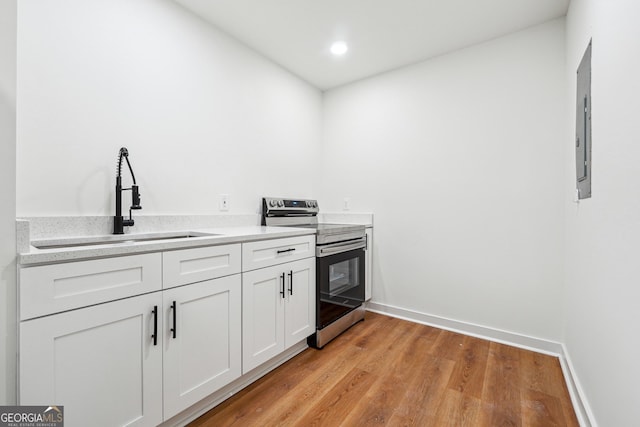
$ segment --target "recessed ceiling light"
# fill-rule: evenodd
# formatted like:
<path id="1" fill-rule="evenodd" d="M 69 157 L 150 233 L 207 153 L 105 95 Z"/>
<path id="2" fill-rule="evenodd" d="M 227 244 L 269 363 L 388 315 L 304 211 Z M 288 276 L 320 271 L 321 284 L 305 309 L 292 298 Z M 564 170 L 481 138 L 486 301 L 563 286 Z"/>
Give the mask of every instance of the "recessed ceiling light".
<path id="1" fill-rule="evenodd" d="M 343 41 L 338 41 L 333 43 L 330 49 L 332 54 L 336 55 L 337 56 L 343 55 L 348 51 L 348 47 L 346 43 Z"/>

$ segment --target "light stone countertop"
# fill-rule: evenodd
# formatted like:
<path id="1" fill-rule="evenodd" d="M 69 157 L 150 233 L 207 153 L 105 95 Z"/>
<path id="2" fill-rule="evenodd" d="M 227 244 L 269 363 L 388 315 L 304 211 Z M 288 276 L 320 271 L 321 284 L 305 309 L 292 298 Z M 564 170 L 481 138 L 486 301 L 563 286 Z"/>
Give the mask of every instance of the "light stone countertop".
<path id="1" fill-rule="evenodd" d="M 113 225 L 113 218 L 109 216 L 44 217 L 30 217 L 20 218 L 16 220 L 17 243 L 17 263 L 24 266 L 72 261 L 180 249 L 290 237 L 315 234 L 315 230 L 307 228 L 260 226 L 261 215 L 255 214 L 211 215 L 142 215 L 135 217 L 136 223 L 135 227 L 126 227 L 126 234 L 114 236 L 111 232 Z M 318 215 L 321 223 L 362 224 L 368 227 L 373 227 L 373 213 L 329 212 Z M 54 245 L 80 243 L 91 240 L 124 240 L 124 242 L 71 247 L 38 249 L 32 245 Z M 215 235 L 179 238 L 171 237 L 178 233 L 204 233 Z M 143 238 L 153 236 L 156 240 L 129 241 L 136 238 Z M 157 237 L 167 236 L 167 240 L 161 240 Z"/>
<path id="2" fill-rule="evenodd" d="M 272 227 L 248 225 L 244 226 L 175 230 L 162 233 L 133 233 L 116 237 L 112 235 L 97 235 L 69 238 L 55 238 L 32 240 L 32 244 L 58 245 L 68 243 L 74 243 L 103 238 L 108 241 L 119 238 L 125 242 L 109 243 L 97 245 L 39 249 L 30 244 L 27 251 L 18 253 L 18 264 L 23 265 L 29 265 L 81 260 L 180 249 L 272 239 L 315 234 L 315 230 L 289 227 Z M 214 234 L 194 237 L 175 238 L 169 237 L 165 240 L 160 240 L 157 236 L 177 234 L 178 233 L 189 233 L 196 234 L 201 233 Z M 145 238 L 152 234 L 157 240 L 137 241 L 128 241 L 138 237 Z"/>

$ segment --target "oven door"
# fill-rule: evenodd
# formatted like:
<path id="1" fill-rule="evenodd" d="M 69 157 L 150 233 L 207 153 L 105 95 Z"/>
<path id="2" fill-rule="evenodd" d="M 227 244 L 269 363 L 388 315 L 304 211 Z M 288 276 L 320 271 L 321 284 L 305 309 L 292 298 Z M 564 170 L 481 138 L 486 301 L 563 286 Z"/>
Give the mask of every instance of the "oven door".
<path id="1" fill-rule="evenodd" d="M 363 248 L 359 248 L 317 258 L 317 328 L 321 329 L 355 308 L 360 307 L 364 301 L 365 293 L 365 253 Z"/>

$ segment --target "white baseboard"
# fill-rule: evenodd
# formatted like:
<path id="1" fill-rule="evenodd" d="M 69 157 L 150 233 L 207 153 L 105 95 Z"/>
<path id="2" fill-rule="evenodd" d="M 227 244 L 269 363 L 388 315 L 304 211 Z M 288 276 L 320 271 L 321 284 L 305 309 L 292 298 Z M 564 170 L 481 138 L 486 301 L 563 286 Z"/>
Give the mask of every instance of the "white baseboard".
<path id="1" fill-rule="evenodd" d="M 558 357 L 576 414 L 581 427 L 597 427 L 592 413 L 576 375 L 564 344 L 557 342 L 480 325 L 446 318 L 376 302 L 366 302 L 366 310 L 430 326 L 520 348 Z"/>
<path id="2" fill-rule="evenodd" d="M 367 310 L 439 328 L 517 347 L 555 356 L 560 356 L 563 352 L 563 348 L 561 343 L 529 336 L 466 322 L 455 320 L 389 305 L 375 302 L 369 302 L 365 305 Z"/>
<path id="3" fill-rule="evenodd" d="M 586 396 L 577 376 L 567 349 L 563 343 L 563 354 L 560 358 L 560 362 L 574 408 L 577 417 L 581 427 L 597 427 L 595 417 L 587 401 Z"/>

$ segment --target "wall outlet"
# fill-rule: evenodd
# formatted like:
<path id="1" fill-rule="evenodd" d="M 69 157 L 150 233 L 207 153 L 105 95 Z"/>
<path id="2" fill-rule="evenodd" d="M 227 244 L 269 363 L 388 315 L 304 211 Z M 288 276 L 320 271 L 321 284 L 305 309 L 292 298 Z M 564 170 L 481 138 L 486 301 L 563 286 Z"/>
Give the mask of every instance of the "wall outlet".
<path id="1" fill-rule="evenodd" d="M 227 194 L 220 194 L 219 210 L 222 211 L 228 211 L 229 209 L 229 195 Z"/>
<path id="2" fill-rule="evenodd" d="M 346 197 L 343 200 L 343 209 L 344 211 L 348 211 L 350 208 L 350 198 Z"/>

